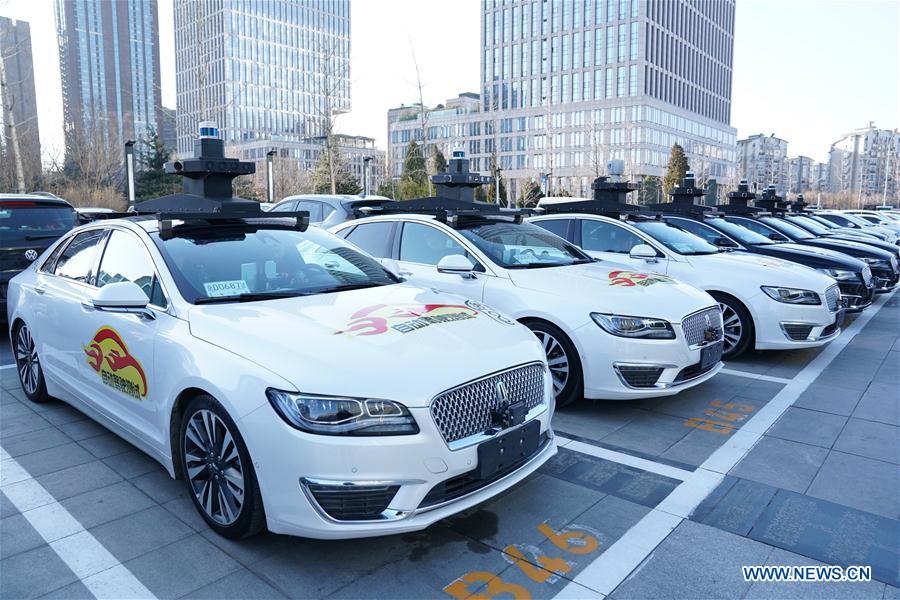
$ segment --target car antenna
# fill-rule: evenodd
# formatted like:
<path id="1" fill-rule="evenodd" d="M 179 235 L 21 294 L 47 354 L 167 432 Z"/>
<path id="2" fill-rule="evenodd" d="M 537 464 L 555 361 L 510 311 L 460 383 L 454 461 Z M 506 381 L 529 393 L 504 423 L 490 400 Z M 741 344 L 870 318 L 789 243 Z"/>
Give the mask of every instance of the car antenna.
<path id="1" fill-rule="evenodd" d="M 470 162 L 463 150 L 453 150 L 446 171 L 431 176 L 431 181 L 435 184 L 436 196 L 426 197 L 404 201 L 379 201 L 374 203 L 354 206 L 354 212 L 357 217 L 407 213 L 434 215 L 436 219 L 455 228 L 462 220 L 483 218 L 489 216 L 502 216 L 513 217 L 515 222 L 521 222 L 526 211 L 505 209 L 496 204 L 475 201 L 475 190 L 494 181 L 492 177 L 470 171 Z"/>
<path id="2" fill-rule="evenodd" d="M 263 211 L 259 202 L 233 196 L 233 179 L 238 176 L 253 174 L 255 170 L 255 163 L 224 157 L 224 141 L 220 138 L 218 126 L 210 120 L 199 123 L 199 136 L 194 141 L 194 157 L 168 162 L 163 165 L 166 173 L 183 177 L 183 192 L 164 196 L 138 203 L 133 207 L 137 214 L 155 214 L 160 224 L 161 236 L 165 239 L 172 236 L 173 221 L 232 222 L 247 219 L 261 218 L 272 219 L 273 215 Z M 278 217 L 294 218 L 297 230 L 304 231 L 309 225 L 309 211 L 279 212 Z"/>
<path id="3" fill-rule="evenodd" d="M 625 220 L 630 216 L 659 219 L 660 215 L 656 212 L 648 211 L 646 207 L 629 203 L 627 201 L 628 194 L 638 189 L 637 185 L 628 181 L 617 181 L 605 176 L 598 176 L 592 183 L 592 199 L 542 205 L 538 208 L 538 212 L 544 214 L 567 213 L 574 213 L 595 214 L 612 218 Z"/>
<path id="4" fill-rule="evenodd" d="M 756 193 L 751 191 L 747 179 L 740 179 L 737 190 L 727 193 L 728 203 L 726 204 L 717 205 L 716 209 L 725 214 L 737 216 L 763 215 L 767 214 L 764 209 L 756 206 L 750 206 L 749 203 L 757 198 Z"/>
<path id="5" fill-rule="evenodd" d="M 662 213 L 688 215 L 698 217 L 715 216 L 719 214 L 714 207 L 695 203 L 696 199 L 705 196 L 707 192 L 704 188 L 698 187 L 694 172 L 688 169 L 685 174 L 681 186 L 674 187 L 670 193 L 673 202 L 652 204 L 648 206 Z"/>

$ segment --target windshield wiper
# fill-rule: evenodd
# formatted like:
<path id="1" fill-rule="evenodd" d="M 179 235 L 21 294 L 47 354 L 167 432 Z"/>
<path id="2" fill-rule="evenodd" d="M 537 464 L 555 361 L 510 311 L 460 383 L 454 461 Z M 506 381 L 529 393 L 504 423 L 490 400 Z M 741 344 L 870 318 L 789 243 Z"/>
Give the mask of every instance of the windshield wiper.
<path id="1" fill-rule="evenodd" d="M 196 305 L 205 304 L 235 302 L 248 302 L 297 297 L 310 295 L 310 292 L 290 291 L 275 291 L 271 292 L 245 293 L 230 296 L 210 297 L 199 298 L 193 303 Z"/>
<path id="2" fill-rule="evenodd" d="M 60 237 L 60 235 L 54 234 L 42 234 L 40 235 L 27 235 L 24 239 L 29 241 L 33 240 L 46 239 Z"/>
<path id="3" fill-rule="evenodd" d="M 321 289 L 317 289 L 310 292 L 311 294 L 330 293 L 341 291 L 345 291 L 375 287 L 378 287 L 384 285 L 388 285 L 387 283 L 367 282 L 368 283 L 348 284 L 343 284 L 331 287 Z"/>

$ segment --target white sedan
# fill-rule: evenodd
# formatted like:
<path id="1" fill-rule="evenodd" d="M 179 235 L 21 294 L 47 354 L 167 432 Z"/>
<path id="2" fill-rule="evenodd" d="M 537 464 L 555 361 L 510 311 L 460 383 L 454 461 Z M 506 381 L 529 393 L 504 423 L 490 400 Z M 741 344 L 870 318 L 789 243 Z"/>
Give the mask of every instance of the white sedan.
<path id="1" fill-rule="evenodd" d="M 721 305 L 724 317 L 726 359 L 736 357 L 748 349 L 785 349 L 814 347 L 828 343 L 839 335 L 844 314 L 839 304 L 839 288 L 835 280 L 810 268 L 781 259 L 738 252 L 724 252 L 700 238 L 661 220 L 634 219 L 622 220 L 596 214 L 572 212 L 533 217 L 529 220 L 572 241 L 592 256 L 608 260 L 618 260 L 637 269 L 651 270 L 689 283 L 709 292 Z"/>
<path id="2" fill-rule="evenodd" d="M 375 261 L 318 227 L 303 231 L 282 219 L 242 220 L 221 223 L 160 221 L 151 216 L 84 225 L 63 238 L 9 284 L 8 316 L 17 367 L 26 396 L 36 403 L 56 397 L 82 410 L 162 463 L 173 477 L 184 479 L 197 510 L 215 531 L 232 538 L 246 537 L 265 527 L 274 532 L 329 539 L 372 536 L 413 531 L 495 496 L 530 475 L 557 451 L 550 424 L 554 403 L 551 380 L 542 348 L 527 328 L 479 303 L 401 282 Z"/>
<path id="3" fill-rule="evenodd" d="M 571 244 L 535 226 L 501 215 L 457 219 L 454 224 L 427 215 L 398 214 L 364 218 L 339 225 L 331 229 L 375 257 L 403 277 L 490 304 L 528 326 L 543 343 L 553 379 L 557 402 L 560 407 L 582 397 L 594 399 L 634 399 L 673 395 L 713 377 L 721 369 L 722 333 L 721 312 L 714 299 L 702 291 L 663 275 L 652 274 L 615 263 L 596 261 Z"/>

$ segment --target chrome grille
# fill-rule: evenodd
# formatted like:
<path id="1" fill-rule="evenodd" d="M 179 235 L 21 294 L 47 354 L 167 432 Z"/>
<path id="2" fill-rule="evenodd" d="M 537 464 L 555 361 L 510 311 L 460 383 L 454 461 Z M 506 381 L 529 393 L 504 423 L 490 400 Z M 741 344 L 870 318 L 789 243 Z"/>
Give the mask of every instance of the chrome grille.
<path id="1" fill-rule="evenodd" d="M 840 295 L 839 286 L 835 284 L 826 289 L 824 296 L 826 306 L 832 313 L 838 310 Z"/>
<path id="2" fill-rule="evenodd" d="M 719 340 L 724 335 L 721 309 L 717 306 L 701 310 L 684 318 L 681 324 L 686 341 L 689 346 L 693 346 L 699 344 L 704 341 L 704 333 L 707 328 L 715 328 L 720 331 Z M 707 324 L 707 316 L 709 320 L 709 324 Z"/>
<path id="3" fill-rule="evenodd" d="M 862 269 L 862 274 L 863 280 L 866 286 L 870 285 L 872 279 L 872 275 L 871 268 L 867 265 Z"/>
<path id="4" fill-rule="evenodd" d="M 443 437 L 448 444 L 488 430 L 492 426 L 491 410 L 499 406 L 500 401 L 497 390 L 498 383 L 502 382 L 506 388 L 509 403 L 524 401 L 528 411 L 544 402 L 544 366 L 540 363 L 534 363 L 491 375 L 444 392 L 437 396 L 431 404 L 431 414 Z"/>

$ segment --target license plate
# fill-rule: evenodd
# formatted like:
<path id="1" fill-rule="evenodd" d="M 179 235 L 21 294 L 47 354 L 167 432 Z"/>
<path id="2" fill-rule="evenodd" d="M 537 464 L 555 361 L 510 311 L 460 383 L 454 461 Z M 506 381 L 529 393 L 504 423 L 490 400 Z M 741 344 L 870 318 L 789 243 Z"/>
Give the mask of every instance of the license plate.
<path id="1" fill-rule="evenodd" d="M 712 367 L 721 360 L 723 349 L 723 342 L 719 341 L 711 345 L 706 346 L 701 349 L 701 355 L 700 360 L 701 366 L 701 370 L 706 370 Z"/>
<path id="2" fill-rule="evenodd" d="M 540 433 L 540 421 L 533 421 L 523 426 L 503 434 L 496 438 L 483 443 L 478 446 L 478 464 L 477 475 L 479 479 L 488 479 L 533 453 L 538 449 Z"/>

